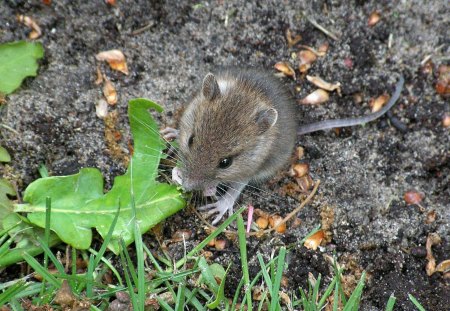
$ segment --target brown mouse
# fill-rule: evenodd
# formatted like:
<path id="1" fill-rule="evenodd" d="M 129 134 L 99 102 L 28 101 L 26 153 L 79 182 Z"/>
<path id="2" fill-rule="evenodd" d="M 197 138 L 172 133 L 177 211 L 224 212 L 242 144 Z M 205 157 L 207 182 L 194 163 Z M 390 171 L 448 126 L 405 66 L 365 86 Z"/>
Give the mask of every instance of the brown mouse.
<path id="1" fill-rule="evenodd" d="M 247 70 L 227 69 L 215 75 L 210 73 L 205 76 L 200 91 L 187 106 L 181 119 L 179 129 L 179 156 L 182 164 L 180 168 L 183 187 L 187 190 L 201 190 L 212 195 L 221 184 L 226 184 L 228 188 L 223 196 L 216 202 L 200 207 L 199 210 L 208 210 L 208 215 L 217 214 L 212 223 L 217 223 L 223 216 L 227 210 L 232 214 L 234 204 L 244 187 L 249 183 L 261 182 L 271 177 L 286 164 L 292 153 L 298 135 L 331 128 L 357 125 L 371 121 L 381 116 L 392 107 L 400 95 L 404 82 L 402 76 L 397 84 L 395 92 L 388 104 L 379 111 L 359 118 L 350 119 L 330 120 L 299 126 L 296 116 L 296 104 L 285 86 L 269 73 L 251 69 Z M 162 130 L 165 138 L 174 137 L 174 130 Z"/>

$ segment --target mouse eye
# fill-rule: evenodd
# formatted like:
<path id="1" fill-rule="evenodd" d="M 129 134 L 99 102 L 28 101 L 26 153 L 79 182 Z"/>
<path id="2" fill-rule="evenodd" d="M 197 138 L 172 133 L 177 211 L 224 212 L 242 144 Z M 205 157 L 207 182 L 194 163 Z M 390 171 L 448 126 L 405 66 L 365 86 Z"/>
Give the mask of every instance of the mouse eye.
<path id="1" fill-rule="evenodd" d="M 189 138 L 188 143 L 188 147 L 191 147 L 193 143 L 194 135 L 191 135 Z"/>
<path id="2" fill-rule="evenodd" d="M 226 157 L 228 158 L 224 158 L 219 161 L 219 163 L 218 167 L 221 169 L 225 169 L 229 167 L 232 163 L 233 159 L 232 157 Z"/>

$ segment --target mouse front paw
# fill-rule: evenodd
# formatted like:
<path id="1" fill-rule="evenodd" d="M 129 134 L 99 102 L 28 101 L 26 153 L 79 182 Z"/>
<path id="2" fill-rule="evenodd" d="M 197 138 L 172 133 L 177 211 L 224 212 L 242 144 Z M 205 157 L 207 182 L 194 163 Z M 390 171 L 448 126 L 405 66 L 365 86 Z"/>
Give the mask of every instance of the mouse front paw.
<path id="1" fill-rule="evenodd" d="M 160 130 L 160 134 L 161 134 L 164 140 L 169 141 L 170 141 L 174 139 L 178 138 L 179 134 L 179 131 L 176 129 L 169 127 L 163 128 L 165 129 Z"/>
<path id="2" fill-rule="evenodd" d="M 220 199 L 219 201 L 202 206 L 198 208 L 201 211 L 206 211 L 206 214 L 208 218 L 212 215 L 217 214 L 213 221 L 212 222 L 213 225 L 217 224 L 222 218 L 226 211 L 230 211 L 230 214 L 232 214 L 234 202 L 228 201 L 230 200 Z"/>

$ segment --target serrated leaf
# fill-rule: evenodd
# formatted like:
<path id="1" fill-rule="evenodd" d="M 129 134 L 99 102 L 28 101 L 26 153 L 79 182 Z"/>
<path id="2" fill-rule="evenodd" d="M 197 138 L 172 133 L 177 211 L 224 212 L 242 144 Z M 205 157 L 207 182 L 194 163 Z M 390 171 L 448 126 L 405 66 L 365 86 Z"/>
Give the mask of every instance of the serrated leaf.
<path id="1" fill-rule="evenodd" d="M 7 43 L 0 45 L 0 92 L 7 94 L 11 93 L 20 86 L 24 78 L 31 76 L 36 76 L 38 67 L 37 60 L 43 57 L 44 53 L 44 49 L 40 43 L 33 43 L 22 41 L 17 42 Z"/>
<path id="2" fill-rule="evenodd" d="M 118 239 L 122 238 L 127 245 L 134 241 L 134 236 L 132 222 L 131 197 L 133 193 L 140 232 L 144 233 L 153 226 L 183 208 L 185 203 L 176 187 L 166 184 L 160 183 L 155 180 L 164 145 L 159 135 L 157 125 L 148 112 L 150 108 L 161 111 L 161 107 L 150 101 L 143 99 L 130 100 L 129 107 L 129 113 L 130 125 L 134 140 L 134 152 L 126 173 L 115 178 L 113 188 L 107 193 L 103 195 L 103 179 L 100 172 L 96 169 L 90 168 L 81 169 L 78 174 L 66 176 L 41 178 L 29 185 L 24 194 L 24 201 L 29 203 L 14 206 L 16 212 L 28 212 L 28 219 L 33 223 L 41 227 L 45 227 L 45 205 L 46 197 L 50 195 L 52 202 L 52 208 L 50 228 L 66 243 L 78 249 L 86 249 L 91 245 L 92 237 L 92 228 L 96 229 L 102 237 L 106 236 L 120 203 L 119 217 L 113 232 L 113 240 L 108 247 L 117 255 L 119 251 Z"/>

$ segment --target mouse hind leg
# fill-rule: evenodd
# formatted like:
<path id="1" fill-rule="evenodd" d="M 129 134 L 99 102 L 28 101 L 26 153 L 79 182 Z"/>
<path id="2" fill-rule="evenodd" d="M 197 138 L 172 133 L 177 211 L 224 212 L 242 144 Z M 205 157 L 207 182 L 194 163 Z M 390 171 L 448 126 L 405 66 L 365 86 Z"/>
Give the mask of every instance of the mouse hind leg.
<path id="1" fill-rule="evenodd" d="M 233 213 L 233 207 L 241 192 L 247 183 L 239 183 L 231 182 L 226 192 L 218 201 L 213 203 L 207 204 L 198 208 L 198 209 L 202 211 L 206 211 L 207 217 L 212 215 L 217 214 L 212 223 L 214 225 L 218 223 L 222 218 L 227 211 L 228 211 L 230 217 Z"/>

